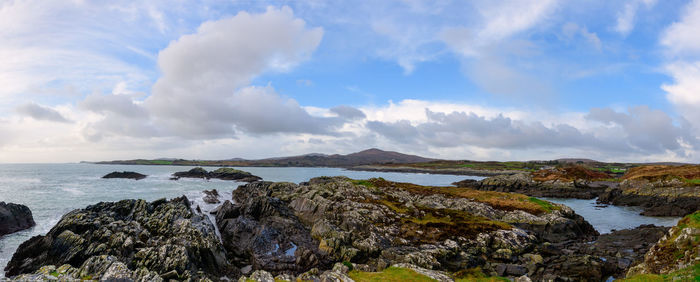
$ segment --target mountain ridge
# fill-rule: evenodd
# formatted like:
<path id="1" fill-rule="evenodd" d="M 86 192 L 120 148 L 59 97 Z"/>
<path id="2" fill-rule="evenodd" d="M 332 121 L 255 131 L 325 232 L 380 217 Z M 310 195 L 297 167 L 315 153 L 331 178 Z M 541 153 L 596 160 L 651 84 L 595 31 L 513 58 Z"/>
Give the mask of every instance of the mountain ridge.
<path id="1" fill-rule="evenodd" d="M 250 160 L 238 158 L 233 158 L 221 160 L 190 160 L 180 159 L 166 160 L 162 159 L 150 160 L 141 159 L 129 160 L 119 160 L 95 162 L 98 164 L 140 164 L 163 165 L 194 165 L 217 166 L 300 166 L 304 167 L 311 166 L 348 167 L 361 165 L 395 163 L 418 163 L 434 161 L 437 159 L 427 158 L 415 155 L 405 154 L 393 151 L 387 151 L 374 148 L 365 150 L 344 155 L 336 154 L 331 155 L 319 153 L 311 153 L 302 155 L 282 157 L 278 157 Z"/>

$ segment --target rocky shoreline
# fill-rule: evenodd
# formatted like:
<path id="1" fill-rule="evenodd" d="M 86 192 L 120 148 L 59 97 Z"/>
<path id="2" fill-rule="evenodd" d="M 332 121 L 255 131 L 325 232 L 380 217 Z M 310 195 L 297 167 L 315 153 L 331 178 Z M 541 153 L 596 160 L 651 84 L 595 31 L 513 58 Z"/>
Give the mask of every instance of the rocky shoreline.
<path id="1" fill-rule="evenodd" d="M 360 166 L 356 166 L 345 168 L 348 170 L 360 171 L 381 172 L 415 173 L 438 174 L 456 175 L 479 176 L 487 177 L 501 175 L 510 175 L 520 173 L 523 171 L 515 170 L 488 170 L 465 168 L 445 168 L 441 169 L 437 168 L 420 168 L 404 166 L 392 167 L 368 165 L 362 165 Z"/>
<path id="2" fill-rule="evenodd" d="M 610 277 L 623 277 L 630 267 L 643 261 L 643 255 L 669 228 L 647 226 L 600 235 L 587 222 L 568 207 L 517 194 L 449 187 L 432 187 L 386 181 L 382 179 L 354 180 L 343 177 L 319 177 L 300 184 L 256 181 L 233 190 L 232 197 L 211 212 L 215 219 L 214 223 L 185 197 L 151 202 L 132 200 L 97 204 L 68 213 L 46 235 L 33 237 L 21 245 L 6 268 L 6 276 L 19 280 L 70 279 L 121 279 L 145 281 L 251 279 L 255 281 L 284 280 L 351 281 L 365 273 L 402 271 L 449 281 L 467 275 L 501 276 L 513 279 L 602 281 Z M 210 200 L 219 198 L 218 191 L 205 191 Z"/>
<path id="3" fill-rule="evenodd" d="M 543 170 L 531 173 L 519 173 L 508 175 L 499 175 L 486 178 L 479 181 L 469 179 L 453 183 L 455 186 L 486 191 L 513 192 L 536 197 L 591 199 L 598 198 L 597 203 L 623 206 L 638 206 L 643 208 L 642 215 L 651 216 L 684 216 L 697 210 L 700 205 L 700 185 L 689 183 L 672 176 L 667 176 L 650 180 L 645 178 L 623 179 L 604 179 L 607 175 L 588 170 L 582 167 L 572 166 L 568 167 Z"/>
<path id="4" fill-rule="evenodd" d="M 519 173 L 510 175 L 501 175 L 487 178 L 480 181 L 468 180 L 453 183 L 455 186 L 480 190 L 487 191 L 510 192 L 523 194 L 535 197 L 569 198 L 584 199 L 593 199 L 598 197 L 610 188 L 619 186 L 616 182 L 604 181 L 593 181 L 581 179 L 566 181 L 559 180 L 535 181 L 531 175 L 524 173 Z"/>
<path id="5" fill-rule="evenodd" d="M 236 269 L 227 262 L 224 248 L 215 234 L 215 228 L 205 215 L 199 214 L 192 210 L 188 199 L 183 196 L 169 201 L 163 199 L 149 203 L 142 200 L 126 200 L 110 203 L 101 203 L 67 213 L 46 235 L 32 237 L 20 245 L 5 269 L 7 277 L 18 275 L 17 280 L 44 280 L 42 275 L 61 276 L 67 279 L 126 279 L 144 281 L 164 279 L 197 279 L 204 278 L 218 280 L 222 275 L 236 274 Z"/>
<path id="6" fill-rule="evenodd" d="M 9 234 L 30 228 L 36 225 L 35 224 L 31 210 L 27 206 L 13 203 L 7 203 L 0 201 L 0 237 Z"/>
<path id="7" fill-rule="evenodd" d="M 684 216 L 697 210 L 700 206 L 700 185 L 690 186 L 676 179 L 652 181 L 644 180 L 625 180 L 617 187 L 612 187 L 599 196 L 598 202 L 608 204 L 627 206 L 639 206 L 643 208 L 642 215 L 653 216 Z"/>

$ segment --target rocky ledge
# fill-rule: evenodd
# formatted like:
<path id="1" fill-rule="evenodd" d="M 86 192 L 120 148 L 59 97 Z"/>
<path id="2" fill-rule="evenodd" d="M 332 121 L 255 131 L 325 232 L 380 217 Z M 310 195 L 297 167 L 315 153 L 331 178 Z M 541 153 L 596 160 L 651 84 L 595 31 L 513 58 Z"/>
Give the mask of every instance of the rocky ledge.
<path id="1" fill-rule="evenodd" d="M 188 200 L 185 196 L 167 201 L 163 199 L 149 203 L 143 200 L 126 200 L 109 203 L 101 203 L 67 213 L 45 236 L 36 236 L 21 244 L 4 270 L 8 277 L 18 275 L 17 280 L 45 280 L 54 279 L 59 276 L 67 280 L 80 279 L 120 279 L 146 281 L 174 279 L 217 279 L 221 276 L 235 274 L 237 270 L 228 264 L 224 248 L 215 234 L 215 228 L 206 216 L 192 211 Z"/>
<path id="2" fill-rule="evenodd" d="M 696 211 L 680 220 L 677 225 L 671 228 L 645 255 L 643 262 L 633 267 L 628 271 L 627 276 L 631 281 L 697 281 L 700 277 L 700 211 Z"/>
<path id="3" fill-rule="evenodd" d="M 601 203 L 628 206 L 640 206 L 644 208 L 643 215 L 652 216 L 684 216 L 697 210 L 700 205 L 700 185 L 691 185 L 678 179 L 673 178 L 666 180 L 662 179 L 653 181 L 645 179 L 629 179 L 622 181 L 618 187 L 614 187 L 607 189 L 597 201 Z"/>
<path id="4" fill-rule="evenodd" d="M 643 215 L 656 216 L 684 216 L 694 212 L 700 207 L 700 165 L 684 165 L 680 166 L 660 165 L 648 165 L 632 168 L 622 177 L 622 181 L 618 187 L 612 187 L 600 196 L 599 202 L 618 205 L 639 206 L 644 208 Z"/>
<path id="5" fill-rule="evenodd" d="M 18 204 L 10 203 L 0 202 L 0 236 L 12 233 L 33 227 L 35 224 L 31 210 L 27 206 Z"/>
<path id="6" fill-rule="evenodd" d="M 212 178 L 224 180 L 233 180 L 241 182 L 253 182 L 263 179 L 248 172 L 243 171 L 231 168 L 220 168 L 210 172 L 200 167 L 196 167 L 188 171 L 181 172 L 177 172 L 173 174 L 173 179 L 178 179 L 182 177 L 187 178 L 197 178 L 210 179 Z"/>
<path id="7" fill-rule="evenodd" d="M 546 169 L 531 173 L 524 172 L 508 175 L 500 175 L 487 178 L 480 181 L 470 180 L 466 180 L 453 183 L 459 187 L 465 187 L 488 191 L 511 192 L 519 193 L 537 197 L 573 198 L 586 199 L 592 199 L 597 197 L 611 187 L 616 187 L 618 183 L 611 181 L 605 181 L 599 180 L 611 177 L 603 173 L 596 172 L 580 166 L 569 166 L 569 167 Z"/>
<path id="8" fill-rule="evenodd" d="M 115 171 L 103 176 L 102 178 L 106 179 L 119 178 L 129 179 L 140 180 L 145 178 L 148 176 L 136 172 L 126 171 L 121 172 Z"/>
<path id="9" fill-rule="evenodd" d="M 347 281 L 369 276 L 400 274 L 423 275 L 442 281 L 463 277 L 501 276 L 519 280 L 601 281 L 611 276 L 621 276 L 666 230 L 649 226 L 630 231 L 599 236 L 592 226 L 568 207 L 519 194 L 450 187 L 434 187 L 392 182 L 383 179 L 355 180 L 343 177 L 319 177 L 300 184 L 256 181 L 242 186 L 233 191 L 231 198 L 212 211 L 221 237 L 216 238 L 214 225 L 183 197 L 169 201 L 161 200 L 150 203 L 140 200 L 127 200 L 114 203 L 101 203 L 68 213 L 47 235 L 32 238 L 21 245 L 6 268 L 6 275 L 22 280 L 63 278 L 67 279 L 202 280 L 250 279 L 256 281 L 282 280 Z"/>
<path id="10" fill-rule="evenodd" d="M 569 244 L 593 240 L 598 235 L 591 226 L 567 207 L 521 195 L 450 187 L 430 187 L 386 181 L 382 179 L 354 180 L 342 177 L 320 177 L 301 184 L 285 183 L 257 182 L 241 186 L 233 192 L 234 203 L 227 201 L 215 211 L 216 219 L 229 259 L 247 273 L 257 270 L 265 271 L 271 275 L 300 275 L 314 269 L 332 269 L 334 262 L 348 262 L 366 271 L 380 271 L 392 265 L 407 264 L 426 269 L 453 273 L 476 268 L 488 275 L 516 277 L 527 275 L 533 278 L 601 279 L 610 275 L 602 258 L 585 254 L 576 254 L 552 251 L 554 244 Z"/>

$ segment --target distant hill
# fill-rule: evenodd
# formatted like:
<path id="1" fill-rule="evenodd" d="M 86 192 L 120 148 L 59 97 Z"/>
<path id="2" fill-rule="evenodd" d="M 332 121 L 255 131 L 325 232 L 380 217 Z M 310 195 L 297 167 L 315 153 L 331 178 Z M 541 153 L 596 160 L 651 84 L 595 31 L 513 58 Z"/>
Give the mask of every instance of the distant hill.
<path id="1" fill-rule="evenodd" d="M 555 160 L 559 162 L 560 163 L 598 163 L 600 162 L 595 160 L 583 158 L 560 158 Z"/>
<path id="2" fill-rule="evenodd" d="M 156 165 L 178 165 L 221 166 L 276 166 L 315 167 L 319 166 L 336 167 L 348 167 L 361 165 L 386 164 L 419 163 L 434 161 L 435 159 L 426 158 L 414 155 L 409 155 L 391 151 L 385 151 L 374 148 L 345 155 L 336 154 L 330 155 L 315 153 L 296 156 L 271 158 L 255 160 L 246 160 L 238 158 L 223 160 L 183 160 L 179 159 L 167 160 L 145 160 L 141 159 L 135 160 L 124 160 L 101 162 L 97 162 L 100 164 L 125 164 Z"/>

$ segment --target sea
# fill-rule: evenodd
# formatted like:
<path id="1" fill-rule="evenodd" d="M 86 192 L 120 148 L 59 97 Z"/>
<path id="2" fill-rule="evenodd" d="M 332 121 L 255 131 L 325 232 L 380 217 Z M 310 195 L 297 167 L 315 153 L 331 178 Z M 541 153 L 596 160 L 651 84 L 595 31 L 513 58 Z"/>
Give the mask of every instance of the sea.
<path id="1" fill-rule="evenodd" d="M 184 195 L 205 211 L 212 210 L 215 206 L 202 202 L 203 190 L 218 189 L 222 199 L 230 199 L 232 191 L 244 183 L 234 181 L 193 179 L 170 180 L 171 175 L 176 172 L 189 170 L 194 167 L 180 166 L 108 165 L 81 163 L 79 164 L 0 164 L 0 201 L 22 204 L 30 207 L 37 226 L 26 230 L 0 237 L 0 278 L 4 276 L 4 268 L 19 245 L 33 236 L 46 234 L 67 212 L 101 202 L 119 201 L 125 199 L 143 199 L 150 201 L 162 198 L 172 198 Z M 237 168 L 261 177 L 266 181 L 281 181 L 297 183 L 321 176 L 346 176 L 353 179 L 366 179 L 378 176 L 391 181 L 415 183 L 420 185 L 449 186 L 454 182 L 466 179 L 480 179 L 484 177 L 411 173 L 351 171 L 339 168 L 309 167 L 240 167 Z M 601 233 L 606 233 L 616 229 L 632 228 L 644 224 L 653 224 L 665 226 L 675 225 L 679 218 L 671 217 L 649 217 L 639 215 L 640 209 L 632 207 L 600 206 L 593 200 L 559 199 L 547 199 L 568 205 L 587 220 Z M 148 175 L 148 177 L 139 181 L 128 179 L 102 179 L 101 176 L 114 171 L 132 171 Z"/>

